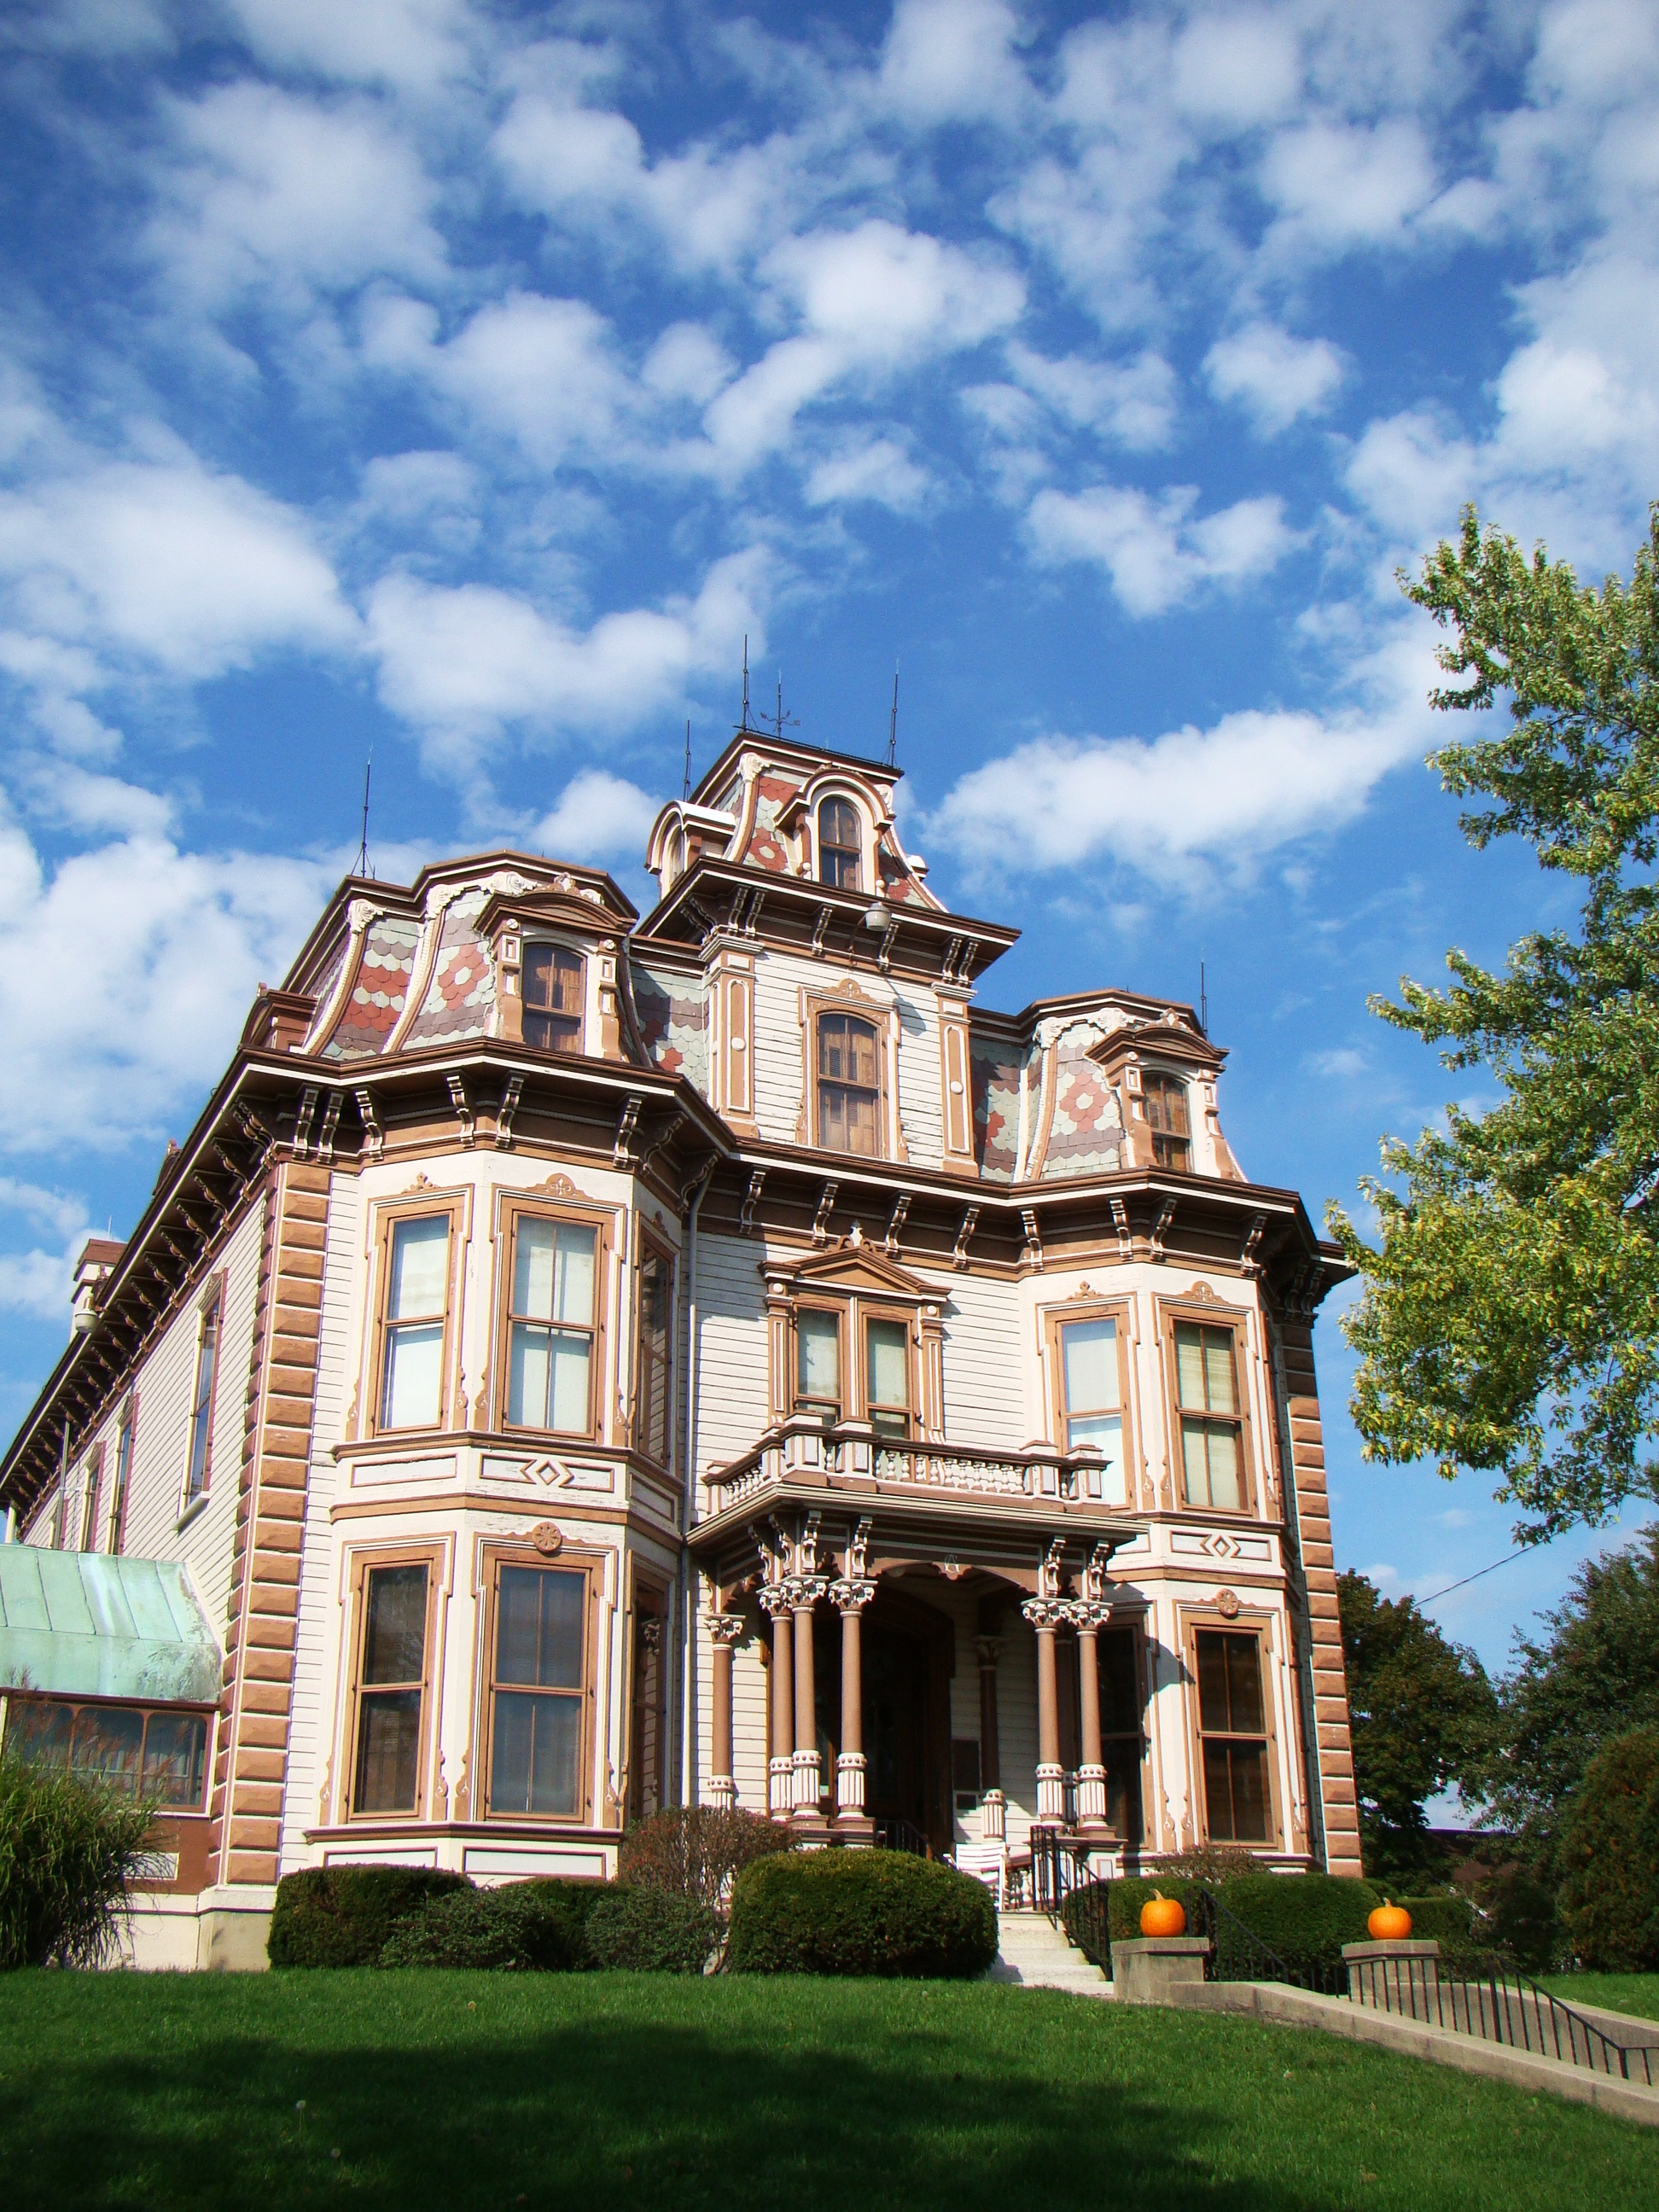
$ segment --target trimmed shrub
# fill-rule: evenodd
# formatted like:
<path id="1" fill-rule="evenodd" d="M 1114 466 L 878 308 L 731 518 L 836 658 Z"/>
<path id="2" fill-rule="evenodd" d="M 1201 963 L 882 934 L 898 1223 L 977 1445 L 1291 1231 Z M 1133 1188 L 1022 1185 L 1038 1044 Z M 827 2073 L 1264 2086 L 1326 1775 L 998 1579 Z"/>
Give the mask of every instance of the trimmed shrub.
<path id="1" fill-rule="evenodd" d="M 1413 1940 L 1434 1940 L 1439 1943 L 1443 1959 L 1453 1960 L 1477 1953 L 1483 1946 L 1475 1929 L 1474 1907 L 1471 1899 L 1455 1893 L 1444 1893 L 1422 1897 L 1395 1896 L 1393 1900 L 1409 1912 L 1413 1921 Z"/>
<path id="2" fill-rule="evenodd" d="M 1261 1872 L 1261 1863 L 1256 1853 L 1245 1846 L 1207 1844 L 1177 1852 L 1142 1857 L 1143 1872 L 1155 1880 L 1163 1875 L 1188 1879 L 1216 1889 L 1226 1881 L 1243 1876 L 1255 1876 Z"/>
<path id="3" fill-rule="evenodd" d="M 1557 1858 L 1565 1877 L 1559 1893 L 1560 1910 L 1576 1955 L 1585 1967 L 1608 1972 L 1640 1972 L 1659 1967 L 1659 1729 L 1647 1725 L 1613 1738 L 1589 1762 L 1566 1810 Z"/>
<path id="4" fill-rule="evenodd" d="M 418 1867 L 341 1866 L 304 1870 L 285 1876 L 278 1884 L 266 1948 L 272 1967 L 336 1967 L 374 1965 L 395 1926 L 437 1895 L 471 1888 L 465 1875 L 453 1871 Z"/>
<path id="5" fill-rule="evenodd" d="M 0 1756 L 0 1969 L 51 1965 L 94 1967 L 112 1954 L 125 1923 L 130 1882 L 143 1875 L 153 1807 L 134 1802 L 85 1776 L 35 1767 L 14 1755 Z"/>
<path id="6" fill-rule="evenodd" d="M 605 1886 L 591 1881 L 535 1879 L 483 1889 L 469 1887 L 431 1897 L 391 1931 L 377 1958 L 382 1967 L 423 1966 L 549 1972 L 582 1971 L 595 1963 L 587 1942 L 591 1917 L 607 1892 Z"/>
<path id="7" fill-rule="evenodd" d="M 632 1887 L 619 1884 L 607 1886 L 593 1904 L 586 1922 L 586 1940 L 592 1963 L 597 1967 L 658 1972 L 702 1973 L 720 1937 L 722 1924 L 714 1911 L 694 1899 L 652 1887 Z"/>
<path id="8" fill-rule="evenodd" d="M 1221 1904 L 1288 1966 L 1304 1968 L 1340 1966 L 1342 1945 L 1368 1940 L 1367 1918 L 1382 1899 L 1380 1893 L 1364 1880 L 1312 1873 L 1287 1876 L 1261 1875 L 1244 1876 L 1224 1883 L 1218 1893 Z"/>
<path id="9" fill-rule="evenodd" d="M 794 1972 L 894 1978 L 969 1978 L 984 1972 L 997 1949 L 997 1912 L 985 1885 L 948 1867 L 886 1850 L 826 1850 L 768 1856 L 744 1869 L 733 1887 L 727 1963 L 733 1971 L 762 1973 Z"/>
<path id="10" fill-rule="evenodd" d="M 764 1816 L 734 1808 L 670 1807 L 636 1825 L 625 1837 L 620 1849 L 618 1871 L 621 1882 L 636 1888 L 653 1890 L 692 1901 L 719 1913 L 727 1909 L 732 1882 L 742 1869 L 757 1858 L 792 1849 L 793 1842 L 787 1828 Z"/>

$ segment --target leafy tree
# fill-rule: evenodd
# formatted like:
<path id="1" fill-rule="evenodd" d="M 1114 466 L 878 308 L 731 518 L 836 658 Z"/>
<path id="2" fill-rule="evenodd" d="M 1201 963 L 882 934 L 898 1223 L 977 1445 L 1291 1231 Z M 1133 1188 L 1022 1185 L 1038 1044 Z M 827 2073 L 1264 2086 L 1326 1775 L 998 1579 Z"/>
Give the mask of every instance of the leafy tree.
<path id="1" fill-rule="evenodd" d="M 1616 1972 L 1645 1971 L 1659 1967 L 1659 1729 L 1645 1726 L 1615 1737 L 1589 1762 L 1569 1811 L 1561 1840 L 1560 1860 L 1565 1877 L 1559 1902 L 1575 1953 L 1586 1966 Z"/>
<path id="2" fill-rule="evenodd" d="M 1440 1856 L 1427 1832 L 1424 1801 L 1449 1787 L 1470 1782 L 1481 1772 L 1490 1745 L 1496 1705 L 1486 1674 L 1474 1654 L 1448 1641 L 1409 1595 L 1390 1601 L 1362 1574 L 1346 1572 L 1337 1577 L 1364 1863 L 1369 1876 L 1392 1881 L 1436 1869 Z"/>
<path id="3" fill-rule="evenodd" d="M 1401 1003 L 1372 1001 L 1382 1019 L 1443 1048 L 1448 1068 L 1486 1070 L 1500 1096 L 1485 1114 L 1449 1107 L 1445 1129 L 1382 1145 L 1386 1178 L 1364 1183 L 1381 1228 L 1375 1247 L 1335 1208 L 1330 1226 L 1364 1277 L 1364 1294 L 1345 1326 L 1361 1358 L 1352 1407 L 1370 1457 L 1395 1463 L 1430 1456 L 1448 1478 L 1462 1467 L 1496 1473 L 1498 1494 L 1520 1505 L 1525 1539 L 1606 1521 L 1629 1496 L 1659 1496 L 1654 1441 L 1659 1407 L 1659 504 L 1628 584 L 1612 575 L 1598 589 L 1465 512 L 1460 541 L 1439 544 L 1405 592 L 1452 635 L 1437 656 L 1453 682 L 1430 695 L 1436 708 L 1463 714 L 1508 700 L 1509 727 L 1430 754 L 1449 792 L 1486 802 L 1462 817 L 1466 836 L 1478 849 L 1504 836 L 1530 842 L 1542 867 L 1583 886 L 1576 926 L 1524 936 L 1496 975 L 1454 949 L 1443 991 L 1402 980 Z"/>

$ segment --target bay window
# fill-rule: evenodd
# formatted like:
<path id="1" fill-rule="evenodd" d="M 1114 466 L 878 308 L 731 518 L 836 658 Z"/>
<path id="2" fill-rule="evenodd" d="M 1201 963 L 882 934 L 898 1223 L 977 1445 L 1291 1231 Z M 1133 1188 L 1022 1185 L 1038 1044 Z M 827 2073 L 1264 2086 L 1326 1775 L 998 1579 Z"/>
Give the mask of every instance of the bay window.
<path id="1" fill-rule="evenodd" d="M 587 1574 L 582 1570 L 501 1561 L 495 1562 L 489 1703 L 489 1809 L 491 1814 L 575 1819 L 583 1813 L 582 1764 L 586 1671 Z"/>
<path id="2" fill-rule="evenodd" d="M 511 1216 L 507 1318 L 507 1425 L 568 1434 L 590 1434 L 593 1426 L 593 1384 L 599 1233 L 595 1225 L 520 1210 Z"/>
<path id="3" fill-rule="evenodd" d="M 1268 1753 L 1260 1640 L 1255 1632 L 1200 1629 L 1194 1638 L 1206 1829 L 1211 1842 L 1265 1843 L 1272 1839 Z"/>
<path id="4" fill-rule="evenodd" d="M 1243 1418 L 1237 1384 L 1236 1335 L 1232 1328 L 1178 1321 L 1174 1327 L 1174 1350 L 1180 1445 L 1186 1503 L 1200 1508 L 1238 1511 L 1245 1509 Z"/>
<path id="5" fill-rule="evenodd" d="M 442 1422 L 445 1398 L 445 1358 L 452 1214 L 446 1212 L 404 1217 L 392 1221 L 386 1242 L 381 1328 L 381 1370 L 378 1425 L 382 1429 L 436 1427 Z"/>

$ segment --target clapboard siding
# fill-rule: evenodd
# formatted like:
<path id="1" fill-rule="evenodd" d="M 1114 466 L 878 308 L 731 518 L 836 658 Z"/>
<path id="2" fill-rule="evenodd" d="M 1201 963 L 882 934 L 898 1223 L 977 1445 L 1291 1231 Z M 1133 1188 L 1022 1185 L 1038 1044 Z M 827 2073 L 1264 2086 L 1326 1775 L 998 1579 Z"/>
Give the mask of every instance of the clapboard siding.
<path id="1" fill-rule="evenodd" d="M 750 1450 L 766 1427 L 768 1417 L 767 1348 L 762 1265 L 766 1255 L 760 1240 L 700 1234 L 696 1246 L 697 1373 L 696 1468 L 699 1477 Z"/>

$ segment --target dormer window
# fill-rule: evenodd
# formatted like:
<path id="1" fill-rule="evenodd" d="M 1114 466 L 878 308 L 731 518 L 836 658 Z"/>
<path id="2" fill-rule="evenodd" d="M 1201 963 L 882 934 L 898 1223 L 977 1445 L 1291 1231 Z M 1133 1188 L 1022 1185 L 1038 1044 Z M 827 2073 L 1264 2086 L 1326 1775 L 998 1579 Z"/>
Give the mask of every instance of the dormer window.
<path id="1" fill-rule="evenodd" d="M 879 1155 L 880 1085 L 878 1033 L 872 1024 L 849 1015 L 825 1012 L 817 1018 L 817 1133 L 819 1146 L 874 1158 Z"/>
<path id="2" fill-rule="evenodd" d="M 826 885 L 856 891 L 861 888 L 862 835 L 860 818 L 857 809 L 847 799 L 834 798 L 823 799 L 818 810 L 819 881 Z"/>
<path id="3" fill-rule="evenodd" d="M 525 945 L 522 984 L 523 1000 L 522 1031 L 524 1042 L 544 1049 L 574 1053 L 581 1051 L 586 963 L 579 955 L 561 946 L 543 943 Z"/>
<path id="4" fill-rule="evenodd" d="M 1152 1134 L 1154 1164 L 1182 1172 L 1191 1169 L 1190 1131 L 1185 1085 L 1174 1076 L 1148 1071 L 1142 1078 L 1145 1117 Z"/>

